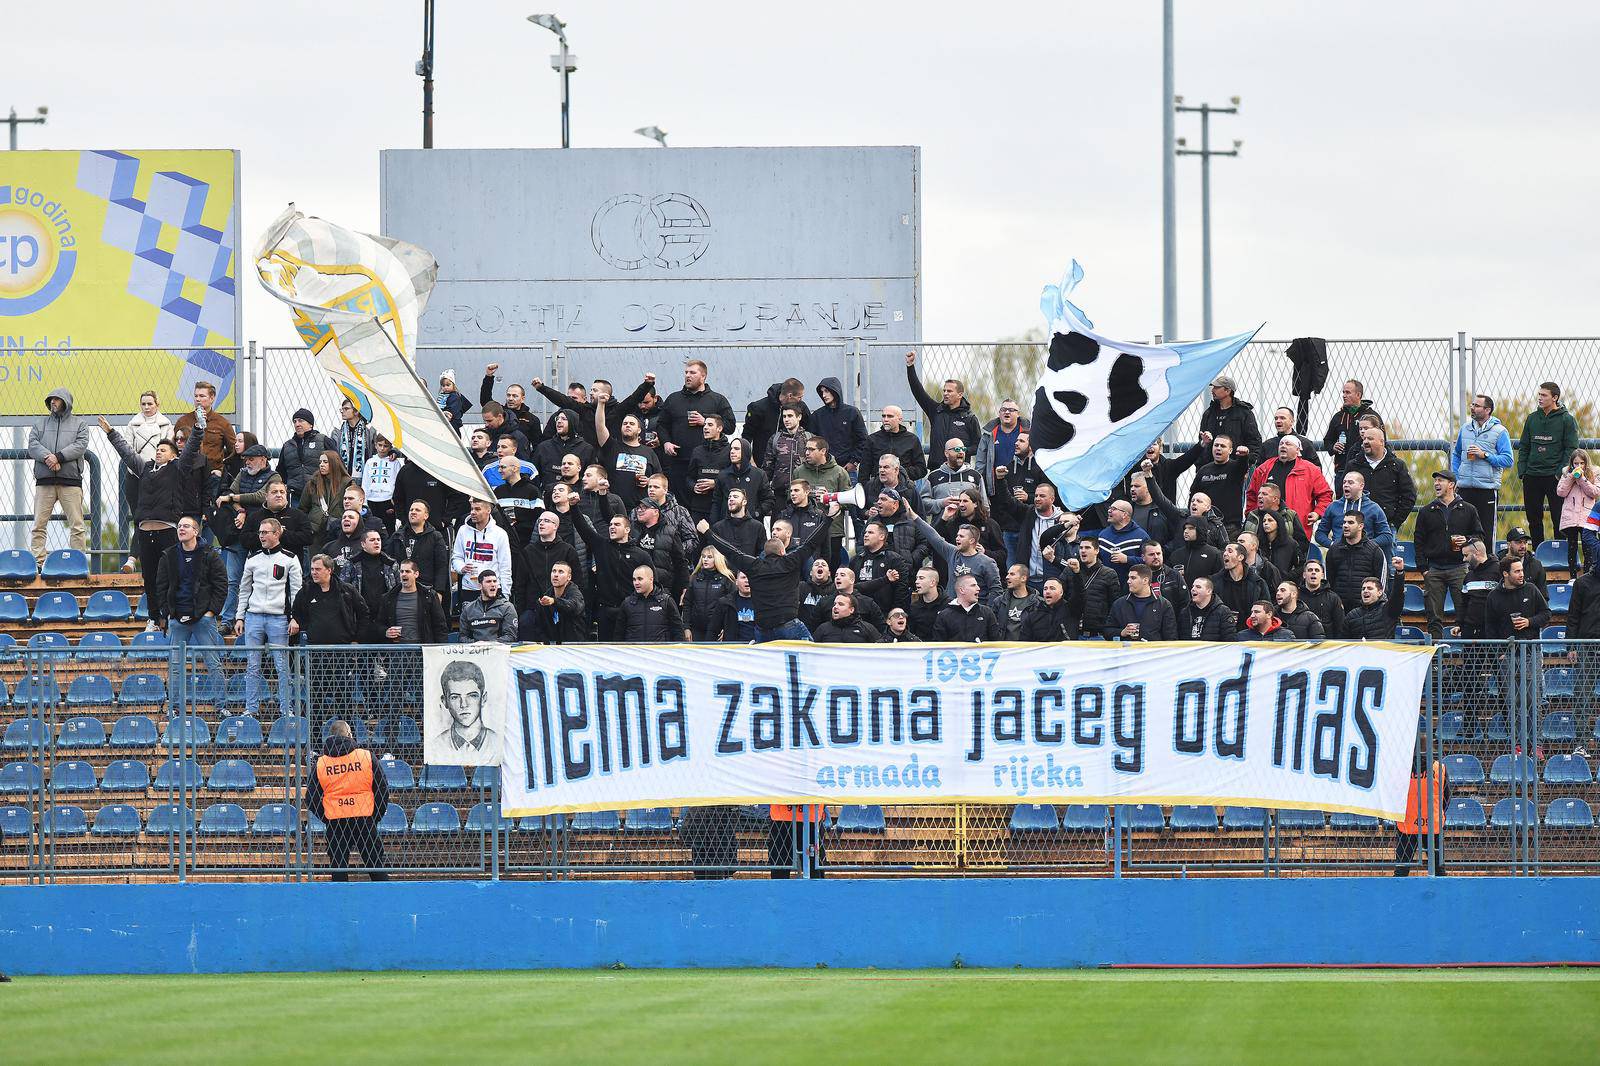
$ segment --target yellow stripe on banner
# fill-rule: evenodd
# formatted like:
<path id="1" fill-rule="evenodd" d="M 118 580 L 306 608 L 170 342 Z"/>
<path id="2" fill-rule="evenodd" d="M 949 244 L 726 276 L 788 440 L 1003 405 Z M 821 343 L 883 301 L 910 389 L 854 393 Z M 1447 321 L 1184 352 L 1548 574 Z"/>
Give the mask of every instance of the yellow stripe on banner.
<path id="1" fill-rule="evenodd" d="M 1405 812 L 1344 805 L 1312 805 L 1275 799 L 1201 796 L 1096 796 L 1031 794 L 1026 797 L 1004 797 L 992 795 L 930 795 L 914 798 L 901 793 L 889 796 L 854 794 L 827 796 L 666 797 L 591 803 L 505 808 L 502 813 L 511 818 L 554 814 L 634 810 L 661 807 L 691 807 L 766 804 L 838 806 L 843 805 L 919 806 L 955 804 L 1018 805 L 1024 804 L 1077 805 L 1099 804 L 1129 806 L 1137 804 L 1256 807 L 1275 810 L 1312 810 L 1373 816 L 1383 820 L 1395 821 L 1403 817 Z"/>

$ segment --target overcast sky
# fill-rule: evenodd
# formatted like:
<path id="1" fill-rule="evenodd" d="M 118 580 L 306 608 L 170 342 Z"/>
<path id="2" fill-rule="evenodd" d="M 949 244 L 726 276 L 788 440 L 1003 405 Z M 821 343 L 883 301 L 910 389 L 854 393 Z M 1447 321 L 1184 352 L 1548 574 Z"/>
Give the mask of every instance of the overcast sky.
<path id="1" fill-rule="evenodd" d="M 1600 4 L 1221 2 L 1177 4 L 1177 90 L 1193 103 L 1243 96 L 1242 114 L 1214 120 L 1216 140 L 1244 139 L 1243 156 L 1213 164 L 1215 316 L 1219 334 L 1268 323 L 1263 336 L 1595 335 L 1597 146 L 1596 57 L 1600 52 Z M 910 144 L 922 147 L 925 340 L 979 340 L 1039 326 L 1038 290 L 1076 256 L 1088 271 L 1079 302 L 1105 332 L 1139 338 L 1160 330 L 1160 3 L 990 3 L 968 9 L 922 3 L 549 2 L 565 20 L 581 67 L 573 78 L 574 146 L 639 146 L 633 128 L 656 123 L 680 146 Z M 276 4 L 74 2 L 16 5 L 6 13 L 8 72 L 0 107 L 50 105 L 49 125 L 21 130 L 28 148 L 240 148 L 247 248 L 285 202 L 359 229 L 378 226 L 378 150 L 420 144 L 420 0 L 280 0 Z M 559 144 L 557 78 L 546 62 L 555 38 L 522 20 L 541 1 L 438 2 L 436 144 L 440 147 L 551 147 Z M 1199 162 L 1179 159 L 1180 333 L 1199 333 Z M 286 313 L 247 280 L 246 336 L 267 342 L 293 341 Z M 1198 142 L 1198 117 L 1182 115 L 1178 132 Z M 479 204 L 441 202 L 440 210 L 475 210 Z"/>

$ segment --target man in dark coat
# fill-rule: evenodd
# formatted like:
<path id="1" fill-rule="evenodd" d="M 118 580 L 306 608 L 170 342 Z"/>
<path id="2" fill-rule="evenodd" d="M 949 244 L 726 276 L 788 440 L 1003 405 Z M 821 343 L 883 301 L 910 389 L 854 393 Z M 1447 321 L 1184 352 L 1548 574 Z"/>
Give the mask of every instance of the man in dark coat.
<path id="1" fill-rule="evenodd" d="M 688 474 L 692 452 L 704 441 L 704 416 L 715 414 L 720 416 L 723 430 L 728 433 L 735 424 L 735 417 L 727 398 L 707 385 L 707 366 L 702 360 L 694 359 L 684 365 L 684 388 L 669 395 L 664 402 L 658 424 L 664 465 L 674 497 L 681 500 L 689 498 Z"/>
<path id="2" fill-rule="evenodd" d="M 943 382 L 940 401 L 936 401 L 927 393 L 916 371 L 916 353 L 907 352 L 906 361 L 908 383 L 914 398 L 928 419 L 929 457 L 943 452 L 947 441 L 956 437 L 964 442 L 969 456 L 975 453 L 980 431 L 980 425 L 964 395 L 964 384 L 955 378 Z"/>
<path id="3" fill-rule="evenodd" d="M 1247 468 L 1255 465 L 1251 460 L 1260 454 L 1262 439 L 1252 405 L 1236 398 L 1236 383 L 1232 377 L 1224 374 L 1213 380 L 1211 389 L 1212 401 L 1202 414 L 1200 424 L 1200 441 L 1208 447 L 1216 437 L 1226 436 L 1232 441 L 1234 454 Z"/>
<path id="4" fill-rule="evenodd" d="M 845 402 L 843 390 L 838 378 L 826 377 L 817 385 L 817 393 L 823 403 L 812 415 L 812 432 L 827 438 L 830 455 L 853 476 L 859 476 L 859 469 L 864 457 L 867 437 L 864 420 L 859 409 Z"/>
<path id="5" fill-rule="evenodd" d="M 880 428 L 868 436 L 865 446 L 864 462 L 869 469 L 876 469 L 881 455 L 894 455 L 900 462 L 903 475 L 913 482 L 927 476 L 928 468 L 926 453 L 916 434 L 905 427 L 902 409 L 895 405 L 885 405 L 881 411 Z"/>

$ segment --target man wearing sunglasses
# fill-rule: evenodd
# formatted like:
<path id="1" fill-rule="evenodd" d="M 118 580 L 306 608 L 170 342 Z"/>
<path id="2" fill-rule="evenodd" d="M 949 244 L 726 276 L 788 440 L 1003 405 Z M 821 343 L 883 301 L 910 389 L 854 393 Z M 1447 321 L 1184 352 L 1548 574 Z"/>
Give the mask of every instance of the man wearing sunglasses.
<path id="1" fill-rule="evenodd" d="M 945 498 L 960 494 L 967 487 L 975 488 L 987 508 L 988 498 L 982 475 L 968 460 L 969 450 L 965 442 L 960 438 L 952 437 L 947 440 L 944 447 L 945 463 L 929 473 L 927 481 L 929 490 L 928 500 L 932 510 L 937 510 Z"/>

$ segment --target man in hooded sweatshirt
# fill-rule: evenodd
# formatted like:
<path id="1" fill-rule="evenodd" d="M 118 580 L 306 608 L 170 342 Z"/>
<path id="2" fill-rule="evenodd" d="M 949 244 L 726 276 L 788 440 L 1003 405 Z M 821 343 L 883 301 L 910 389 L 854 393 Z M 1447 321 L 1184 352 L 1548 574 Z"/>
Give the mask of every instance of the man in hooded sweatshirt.
<path id="1" fill-rule="evenodd" d="M 1528 527 L 1535 545 L 1544 542 L 1544 511 L 1547 504 L 1550 511 L 1553 536 L 1558 535 L 1563 503 L 1557 492 L 1559 477 L 1578 445 L 1578 427 L 1575 419 L 1565 406 L 1560 403 L 1561 390 L 1557 382 L 1547 381 L 1540 385 L 1537 395 L 1537 405 L 1524 422 L 1516 463 L 1517 473 L 1522 482 Z"/>
<path id="2" fill-rule="evenodd" d="M 82 459 L 89 446 L 89 422 L 73 413 L 73 398 L 70 390 L 59 388 L 47 394 L 46 403 L 48 414 L 31 428 L 28 438 L 28 452 L 34 462 L 35 500 L 31 547 L 37 561 L 43 565 L 47 527 L 56 506 L 60 505 L 68 527 L 70 547 L 82 551 L 88 549 L 84 519 Z"/>
<path id="3" fill-rule="evenodd" d="M 864 460 L 867 435 L 863 416 L 857 407 L 844 402 L 844 393 L 838 377 L 825 377 L 815 389 L 823 404 L 812 414 L 812 431 L 826 439 L 833 459 L 854 478 L 858 476 L 860 464 Z"/>

